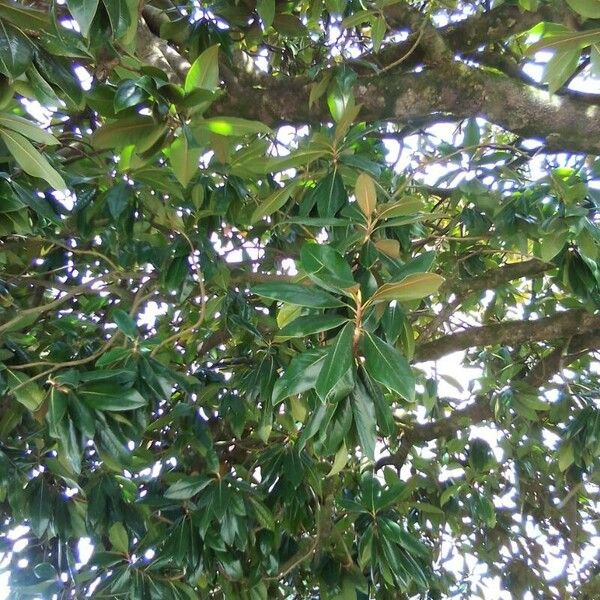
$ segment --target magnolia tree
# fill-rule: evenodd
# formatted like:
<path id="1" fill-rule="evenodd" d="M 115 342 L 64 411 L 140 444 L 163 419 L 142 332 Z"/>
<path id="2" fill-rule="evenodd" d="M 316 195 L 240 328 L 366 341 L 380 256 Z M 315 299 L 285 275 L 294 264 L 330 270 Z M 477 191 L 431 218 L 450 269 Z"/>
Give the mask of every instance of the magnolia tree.
<path id="1" fill-rule="evenodd" d="M 12 598 L 247 599 L 475 598 L 502 589 L 502 598 L 598 598 L 600 412 L 597 353 L 600 346 L 600 93 L 600 0 L 371 0 L 193 0 L 69 0 L 20 2 L 0 0 L 0 560 Z"/>

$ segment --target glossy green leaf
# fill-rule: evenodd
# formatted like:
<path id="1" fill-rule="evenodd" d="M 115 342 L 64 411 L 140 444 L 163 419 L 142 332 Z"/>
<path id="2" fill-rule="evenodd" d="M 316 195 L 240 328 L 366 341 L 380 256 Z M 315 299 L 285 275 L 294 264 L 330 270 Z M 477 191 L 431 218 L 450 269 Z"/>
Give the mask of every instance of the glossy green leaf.
<path id="1" fill-rule="evenodd" d="M 45 398 L 45 394 L 42 388 L 28 376 L 17 371 L 13 371 L 6 369 L 7 379 L 9 386 L 8 390 L 10 394 L 14 395 L 15 399 L 30 411 L 35 411 L 39 409 Z"/>
<path id="2" fill-rule="evenodd" d="M 66 189 L 66 185 L 63 179 L 40 152 L 24 137 L 20 134 L 12 130 L 5 129 L 0 131 L 0 136 L 6 145 L 8 149 L 21 168 L 30 175 L 44 180 L 56 190 L 62 190 Z"/>
<path id="3" fill-rule="evenodd" d="M 312 243 L 305 243 L 300 252 L 300 263 L 302 268 L 311 279 L 320 286 L 330 290 L 344 289 L 353 288 L 356 284 L 353 277 L 351 268 L 342 255 L 329 245 Z"/>
<path id="4" fill-rule="evenodd" d="M 17 29 L 0 19 L 0 72 L 12 79 L 17 77 L 24 73 L 31 63 L 33 55 L 33 46 L 29 40 Z"/>
<path id="5" fill-rule="evenodd" d="M 184 91 L 188 93 L 195 89 L 201 89 L 213 91 L 219 88 L 219 43 L 208 48 L 201 53 L 191 66 L 186 76 L 184 84 Z"/>
<path id="6" fill-rule="evenodd" d="M 70 12 L 76 21 L 83 36 L 87 37 L 93 20 L 96 14 L 100 0 L 68 0 L 67 5 Z"/>
<path id="7" fill-rule="evenodd" d="M 83 386 L 77 390 L 77 395 L 91 408 L 103 411 L 124 411 L 133 410 L 147 405 L 147 401 L 136 389 L 128 389 L 110 384 L 102 384 L 92 384 Z"/>
<path id="8" fill-rule="evenodd" d="M 300 354 L 292 359 L 282 375 L 274 384 L 272 398 L 272 402 L 274 406 L 290 396 L 304 393 L 314 387 L 325 360 L 325 353 L 320 350 L 311 350 Z"/>
<path id="9" fill-rule="evenodd" d="M 267 299 L 282 301 L 290 304 L 312 308 L 334 308 L 344 306 L 342 302 L 330 294 L 313 286 L 307 286 L 298 284 L 286 283 L 265 283 L 252 286 L 252 292 Z"/>
<path id="10" fill-rule="evenodd" d="M 47 145 L 54 145 L 59 144 L 59 140 L 55 137 L 30 120 L 10 113 L 0 113 L 0 129 L 9 129 L 18 133 L 32 141 Z"/>
<path id="11" fill-rule="evenodd" d="M 348 321 L 348 319 L 340 315 L 312 315 L 298 318 L 284 326 L 277 334 L 282 337 L 304 337 L 336 328 Z"/>
<path id="12" fill-rule="evenodd" d="M 260 205 L 254 210 L 250 219 L 251 223 L 255 223 L 263 218 L 272 214 L 283 207 L 288 201 L 290 197 L 297 187 L 299 182 L 292 182 L 276 190 L 260 203 Z"/>
<path id="13" fill-rule="evenodd" d="M 108 533 L 109 539 L 113 548 L 119 552 L 126 553 L 128 552 L 129 545 L 129 541 L 127 532 L 123 524 L 119 522 L 115 522 L 110 528 Z"/>
<path id="14" fill-rule="evenodd" d="M 134 115 L 136 116 L 125 117 L 104 125 L 94 132 L 92 139 L 92 143 L 95 148 L 100 150 L 105 149 L 114 149 L 121 148 L 127 145 L 135 145 L 137 150 L 141 152 L 151 147 L 160 137 L 164 131 L 164 126 L 156 122 L 152 117 L 143 115 Z"/>
<path id="15" fill-rule="evenodd" d="M 135 338 L 138 334 L 137 328 L 137 324 L 133 318 L 125 311 L 117 308 L 112 313 L 112 317 L 114 321 L 122 332 L 127 336 L 131 338 Z"/>
<path id="16" fill-rule="evenodd" d="M 203 475 L 191 476 L 183 477 L 170 486 L 165 493 L 165 498 L 172 500 L 183 500 L 190 499 L 208 486 L 212 481 L 210 478 Z"/>
<path id="17" fill-rule="evenodd" d="M 237 117 L 212 117 L 193 124 L 191 130 L 195 135 L 211 133 L 227 137 L 233 136 L 238 137 L 255 134 L 267 134 L 271 133 L 271 129 L 266 125 L 258 121 L 254 121 Z"/>
<path id="18" fill-rule="evenodd" d="M 171 144 L 170 151 L 170 160 L 174 174 L 181 185 L 186 188 L 199 169 L 199 160 L 202 153 L 202 148 L 190 148 L 186 136 L 182 135 Z"/>
<path id="19" fill-rule="evenodd" d="M 407 361 L 403 355 L 392 346 L 375 336 L 367 332 L 363 337 L 365 368 L 368 374 L 375 380 L 407 400 L 412 402 L 415 398 L 415 378 Z"/>
<path id="20" fill-rule="evenodd" d="M 362 449 L 366 457 L 373 461 L 375 456 L 376 434 L 376 414 L 374 401 L 369 395 L 367 391 L 361 382 L 357 380 L 354 390 L 351 396 L 352 408 L 354 417 L 354 421 Z"/>
<path id="21" fill-rule="evenodd" d="M 316 382 L 315 387 L 316 392 L 323 402 L 336 401 L 343 397 L 347 396 L 353 387 L 355 370 L 352 343 L 354 332 L 354 327 L 353 323 L 348 323 L 337 336 L 329 348 L 323 365 Z"/>

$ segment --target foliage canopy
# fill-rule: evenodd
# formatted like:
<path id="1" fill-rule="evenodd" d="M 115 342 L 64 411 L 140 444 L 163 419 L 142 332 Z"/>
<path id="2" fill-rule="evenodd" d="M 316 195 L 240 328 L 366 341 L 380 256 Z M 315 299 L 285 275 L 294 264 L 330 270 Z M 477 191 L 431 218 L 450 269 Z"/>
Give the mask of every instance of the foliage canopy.
<path id="1" fill-rule="evenodd" d="M 493 578 L 515 598 L 599 598 L 597 569 L 600 414 L 597 351 L 600 346 L 600 159 L 600 96 L 591 91 L 600 72 L 600 0 L 352 0 L 254 1 L 88 0 L 0 2 L 0 545 L 14 598 L 311 598 L 332 599 L 480 597 Z"/>

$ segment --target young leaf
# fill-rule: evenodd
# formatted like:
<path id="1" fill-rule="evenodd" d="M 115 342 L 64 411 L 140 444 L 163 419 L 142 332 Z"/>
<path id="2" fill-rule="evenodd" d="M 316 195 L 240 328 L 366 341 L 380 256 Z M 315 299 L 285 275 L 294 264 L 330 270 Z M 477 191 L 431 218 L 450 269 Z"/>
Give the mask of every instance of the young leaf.
<path id="1" fill-rule="evenodd" d="M 363 343 L 365 362 L 365 370 L 373 379 L 398 394 L 405 399 L 412 402 L 415 397 L 415 378 L 407 361 L 403 355 L 393 347 L 377 337 L 367 332 L 364 336 Z"/>
<path id="2" fill-rule="evenodd" d="M 348 323 L 341 331 L 335 339 L 334 343 L 330 346 L 322 368 L 315 385 L 316 392 L 323 402 L 336 401 L 347 395 L 351 391 L 354 381 L 354 360 L 352 346 L 354 327 L 353 323 Z M 351 382 L 352 387 L 348 388 Z"/>
<path id="3" fill-rule="evenodd" d="M 434 273 L 416 273 L 407 276 L 402 280 L 398 282 L 387 283 L 383 285 L 373 294 L 369 300 L 371 304 L 393 300 L 404 302 L 421 299 L 435 293 L 444 281 L 444 278 Z"/>
<path id="4" fill-rule="evenodd" d="M 184 84 L 184 91 L 188 93 L 195 89 L 204 89 L 210 91 L 218 90 L 219 84 L 219 44 L 216 44 L 203 51 L 194 62 L 187 73 Z"/>
<path id="5" fill-rule="evenodd" d="M 357 179 L 355 187 L 355 196 L 358 204 L 365 217 L 370 218 L 376 207 L 377 201 L 376 189 L 374 181 L 371 176 L 365 173 L 361 173 Z"/>
<path id="6" fill-rule="evenodd" d="M 43 179 L 56 190 L 62 190 L 66 189 L 66 185 L 63 179 L 59 174 L 48 162 L 45 157 L 41 155 L 25 137 L 15 131 L 6 129 L 0 130 L 0 134 L 9 151 L 24 171 L 30 175 L 36 177 Z"/>

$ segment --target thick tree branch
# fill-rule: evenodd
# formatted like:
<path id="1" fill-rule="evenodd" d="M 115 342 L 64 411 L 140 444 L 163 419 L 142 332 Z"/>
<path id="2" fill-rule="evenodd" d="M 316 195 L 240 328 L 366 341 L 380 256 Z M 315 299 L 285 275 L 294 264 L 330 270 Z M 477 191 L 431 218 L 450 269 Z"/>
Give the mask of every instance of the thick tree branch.
<path id="1" fill-rule="evenodd" d="M 416 73 L 400 74 L 386 73 L 381 76 L 363 77 L 356 86 L 356 100 L 363 106 L 359 118 L 369 121 L 385 120 L 410 123 L 433 117 L 461 119 L 474 116 L 480 116 L 520 136 L 543 140 L 550 151 L 570 151 L 600 154 L 600 101 L 596 106 L 574 98 L 554 96 L 501 74 L 457 63 Z M 213 108 L 216 114 L 233 114 L 262 121 L 273 126 L 285 124 L 319 123 L 330 120 L 325 105 L 309 111 L 308 98 L 308 81 L 304 78 L 282 78 L 247 76 L 240 79 L 237 91 L 228 94 Z"/>
<path id="2" fill-rule="evenodd" d="M 420 423 L 405 431 L 398 451 L 391 455 L 381 458 L 376 464 L 377 470 L 389 464 L 400 468 L 405 462 L 412 447 L 416 444 L 420 444 L 451 435 L 457 431 L 493 418 L 493 407 L 491 401 L 491 396 L 487 394 L 476 397 L 474 402 L 464 408 L 457 410 L 449 416 L 427 423 Z M 524 383 L 534 388 L 544 385 L 551 377 L 576 360 L 583 354 L 600 347 L 600 330 L 573 336 L 565 346 L 557 348 L 540 360 L 522 379 Z"/>
<path id="3" fill-rule="evenodd" d="M 508 282 L 525 277 L 532 278 L 540 275 L 554 268 L 554 265 L 542 261 L 538 259 L 529 260 L 515 263 L 510 263 L 496 269 L 489 271 L 483 276 L 476 277 L 457 280 L 449 280 L 441 287 L 441 293 L 450 292 L 462 297 L 467 294 L 495 289 L 499 286 Z"/>
<path id="4" fill-rule="evenodd" d="M 491 345 L 515 345 L 523 343 L 565 338 L 600 329 L 600 315 L 591 314 L 581 310 L 569 310 L 553 316 L 531 321 L 514 321 L 504 322 L 478 327 L 473 327 L 460 332 L 441 337 L 417 347 L 414 360 L 421 361 L 436 360 L 453 352 L 470 348 Z"/>

